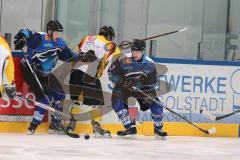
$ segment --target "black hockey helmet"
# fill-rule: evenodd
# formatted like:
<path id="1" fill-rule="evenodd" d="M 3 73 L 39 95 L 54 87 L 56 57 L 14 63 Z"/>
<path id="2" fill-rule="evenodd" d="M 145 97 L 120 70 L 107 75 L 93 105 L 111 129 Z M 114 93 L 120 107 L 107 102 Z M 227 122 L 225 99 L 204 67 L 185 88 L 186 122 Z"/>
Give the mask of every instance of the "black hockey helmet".
<path id="1" fill-rule="evenodd" d="M 131 51 L 142 51 L 146 48 L 146 44 L 144 40 L 136 39 L 134 39 L 134 40 L 131 47 Z"/>
<path id="2" fill-rule="evenodd" d="M 50 30 L 59 32 L 63 32 L 63 27 L 59 21 L 57 20 L 50 20 L 47 24 L 47 28 L 46 26 L 47 31 Z"/>
<path id="3" fill-rule="evenodd" d="M 114 29 L 110 26 L 106 27 L 108 26 L 103 26 L 100 28 L 99 35 L 103 35 L 105 37 L 109 40 L 112 41 L 113 39 L 114 41 L 115 35 Z"/>

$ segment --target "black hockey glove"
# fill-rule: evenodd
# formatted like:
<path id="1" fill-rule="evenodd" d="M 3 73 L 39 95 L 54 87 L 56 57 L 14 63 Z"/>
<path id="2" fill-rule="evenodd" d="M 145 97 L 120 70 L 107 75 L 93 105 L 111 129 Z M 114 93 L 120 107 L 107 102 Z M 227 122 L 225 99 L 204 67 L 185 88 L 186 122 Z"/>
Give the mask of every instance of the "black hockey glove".
<path id="1" fill-rule="evenodd" d="M 15 34 L 14 40 L 15 39 L 14 43 L 15 45 L 15 50 L 19 50 L 25 47 L 27 43 L 26 37 L 23 33 L 19 32 L 16 36 Z"/>
<path id="2" fill-rule="evenodd" d="M 87 51 L 86 53 L 82 52 L 79 53 L 77 60 L 79 60 L 83 62 L 92 62 L 96 60 L 97 58 L 94 51 L 92 50 Z"/>
<path id="3" fill-rule="evenodd" d="M 16 89 L 15 85 L 4 85 L 4 88 L 5 92 L 10 99 L 13 99 L 16 94 Z"/>
<path id="4" fill-rule="evenodd" d="M 141 80 L 145 80 L 147 78 L 147 74 L 144 72 L 140 72 L 139 77 Z"/>
<path id="5" fill-rule="evenodd" d="M 134 82 L 130 80 L 124 79 L 126 80 L 122 80 L 118 85 L 119 87 L 127 89 L 132 90 L 133 85 L 134 87 Z"/>

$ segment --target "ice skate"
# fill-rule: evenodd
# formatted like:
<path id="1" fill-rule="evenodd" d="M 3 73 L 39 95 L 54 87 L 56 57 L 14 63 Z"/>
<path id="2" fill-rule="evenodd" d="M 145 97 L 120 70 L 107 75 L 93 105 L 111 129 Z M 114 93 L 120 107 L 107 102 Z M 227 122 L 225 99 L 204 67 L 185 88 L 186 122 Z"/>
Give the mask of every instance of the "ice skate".
<path id="1" fill-rule="evenodd" d="M 28 133 L 29 135 L 33 135 L 34 134 L 36 129 L 38 125 L 32 122 L 31 122 L 28 128 Z"/>
<path id="2" fill-rule="evenodd" d="M 110 131 L 102 129 L 99 123 L 93 120 L 91 121 L 93 128 L 93 132 L 96 138 L 104 137 L 107 138 L 111 138 L 111 134 Z"/>
<path id="3" fill-rule="evenodd" d="M 117 135 L 122 136 L 134 135 L 138 134 L 137 133 L 136 127 L 131 127 L 125 130 L 119 131 L 118 130 Z"/>
<path id="4" fill-rule="evenodd" d="M 52 115 L 51 118 L 52 116 L 52 120 L 50 124 L 48 133 L 51 134 L 64 134 L 64 130 L 65 128 L 61 121 L 62 121 L 61 117 L 56 115 Z"/>
<path id="5" fill-rule="evenodd" d="M 161 129 L 155 129 L 154 127 L 154 131 L 155 137 L 161 139 L 166 140 L 167 134 L 167 132 L 165 132 Z"/>

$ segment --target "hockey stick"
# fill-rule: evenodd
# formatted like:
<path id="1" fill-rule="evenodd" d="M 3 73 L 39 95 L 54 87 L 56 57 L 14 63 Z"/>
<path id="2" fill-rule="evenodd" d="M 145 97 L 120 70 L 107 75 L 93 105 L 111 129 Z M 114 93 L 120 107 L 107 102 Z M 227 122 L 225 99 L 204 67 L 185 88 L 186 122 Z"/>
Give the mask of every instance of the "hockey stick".
<path id="1" fill-rule="evenodd" d="M 34 77 L 37 82 L 38 86 L 39 86 L 42 93 L 48 102 L 51 107 L 47 106 L 53 110 L 48 109 L 51 111 L 55 113 L 59 114 L 60 111 L 56 112 L 58 111 L 54 109 L 51 105 L 51 103 L 48 97 L 44 91 L 43 87 L 42 87 L 41 83 L 38 78 L 34 71 L 33 70 L 30 64 L 31 63 L 29 63 L 24 51 L 23 50 L 22 48 L 21 50 L 24 55 L 25 63 L 26 61 L 27 65 L 29 68 Z M 73 138 L 78 138 L 81 137 L 77 134 L 72 133 L 68 132 L 66 128 L 63 125 L 63 130 L 65 134 Z M 48 110 L 46 106 L 46 104 L 44 109 L 47 109 Z M 42 105 L 38 107 L 41 107 L 42 106 L 43 109 L 43 105 Z M 61 115 L 63 115 L 62 113 L 64 112 L 61 112 Z"/>
<path id="2" fill-rule="evenodd" d="M 35 101 L 19 95 L 16 95 L 17 98 L 28 101 L 28 102 L 32 103 L 36 106 L 38 106 L 49 111 L 53 113 L 56 113 L 61 115 L 67 118 L 71 118 L 72 117 L 68 114 L 57 110 L 45 104 Z"/>
<path id="3" fill-rule="evenodd" d="M 32 103 L 36 106 L 38 106 L 51 112 L 52 113 L 60 114 L 61 115 L 67 118 L 71 118 L 71 115 L 65 113 L 57 110 L 45 104 L 41 103 L 38 102 L 27 98 L 19 95 L 16 95 L 17 98 L 28 101 L 28 102 Z M 68 130 L 64 129 L 64 131 L 63 129 L 64 133 L 73 138 L 78 138 L 81 137 L 77 134 L 71 133 L 66 131 Z"/>
<path id="4" fill-rule="evenodd" d="M 215 116 L 211 114 L 205 110 L 201 109 L 200 112 L 200 114 L 204 115 L 204 116 L 213 121 L 217 121 L 228 117 L 238 113 L 240 112 L 240 110 L 235 111 L 225 115 L 221 116 Z"/>
<path id="5" fill-rule="evenodd" d="M 199 127 L 189 120 L 179 114 L 165 106 L 161 105 L 160 102 L 159 102 L 147 94 L 143 92 L 135 87 L 131 87 L 133 88 L 133 90 L 137 91 L 146 97 L 150 99 L 154 102 L 160 105 L 167 110 L 175 115 L 176 115 L 188 123 L 201 131 L 206 134 L 212 134 L 216 132 L 216 128 L 214 127 L 208 130 L 203 129 Z"/>
<path id="6" fill-rule="evenodd" d="M 187 30 L 188 29 L 186 26 L 185 28 L 178 30 L 174 30 L 176 31 L 169 32 L 154 36 L 148 37 L 141 40 L 147 41 L 145 40 L 148 40 L 153 39 L 164 36 L 176 33 L 181 32 L 183 32 Z M 130 42 L 125 44 L 120 44 L 119 47 L 128 46 L 126 45 L 130 45 L 134 42 Z"/>

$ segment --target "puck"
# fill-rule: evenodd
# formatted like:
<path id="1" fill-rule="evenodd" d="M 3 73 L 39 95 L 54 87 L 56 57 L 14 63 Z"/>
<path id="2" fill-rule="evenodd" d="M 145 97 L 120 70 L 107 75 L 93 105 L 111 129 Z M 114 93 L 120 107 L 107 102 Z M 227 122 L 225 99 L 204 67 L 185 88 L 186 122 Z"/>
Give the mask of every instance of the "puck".
<path id="1" fill-rule="evenodd" d="M 89 134 L 85 134 L 84 137 L 87 141 L 90 137 Z"/>

